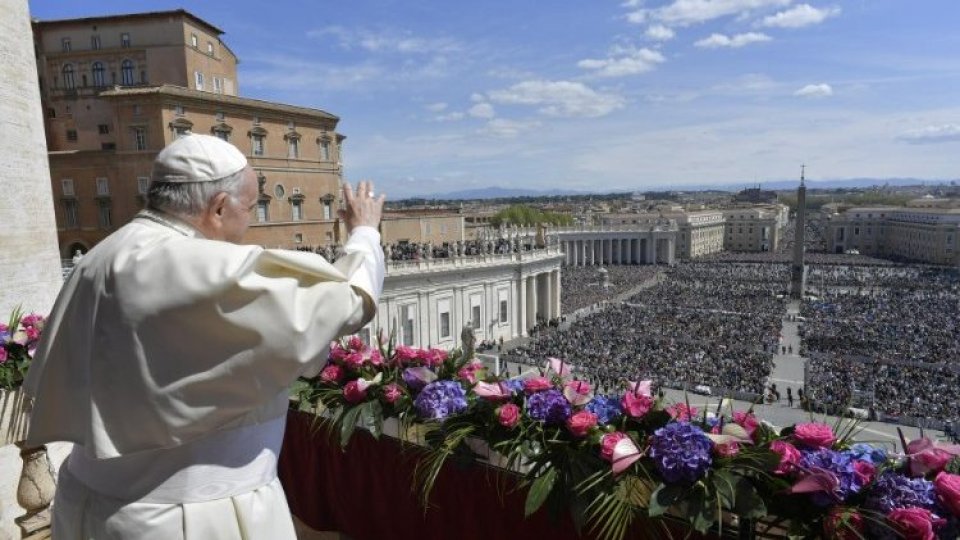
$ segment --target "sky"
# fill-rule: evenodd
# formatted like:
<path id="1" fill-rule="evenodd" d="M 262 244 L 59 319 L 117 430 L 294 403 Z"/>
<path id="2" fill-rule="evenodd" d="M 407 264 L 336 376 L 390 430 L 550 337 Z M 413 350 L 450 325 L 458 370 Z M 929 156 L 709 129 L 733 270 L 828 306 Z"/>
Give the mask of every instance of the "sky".
<path id="1" fill-rule="evenodd" d="M 346 136 L 343 161 L 346 180 L 372 179 L 393 198 L 496 186 L 542 190 L 559 189 L 597 192 L 758 183 L 798 178 L 803 163 L 809 180 L 906 177 L 930 180 L 960 179 L 960 3 L 955 0 L 645 0 L 335 0 L 310 0 L 100 1 L 29 0 L 33 18 L 54 19 L 183 8 L 225 31 L 222 38 L 239 58 L 239 95 L 322 109 L 340 117 L 338 131 Z"/>

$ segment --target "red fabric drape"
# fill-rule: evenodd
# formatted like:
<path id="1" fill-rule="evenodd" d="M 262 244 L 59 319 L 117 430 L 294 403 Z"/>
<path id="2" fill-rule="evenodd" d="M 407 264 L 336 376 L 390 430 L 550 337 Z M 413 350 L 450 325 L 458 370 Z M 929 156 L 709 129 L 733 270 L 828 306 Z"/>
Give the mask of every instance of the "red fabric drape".
<path id="1" fill-rule="evenodd" d="M 506 493 L 503 499 L 496 486 L 497 479 L 503 483 L 515 481 L 515 476 L 483 466 L 461 467 L 447 462 L 436 482 L 431 498 L 432 507 L 425 513 L 418 501 L 418 493 L 412 483 L 414 466 L 422 454 L 416 448 L 387 437 L 376 440 L 363 430 L 357 430 L 346 451 L 342 453 L 337 444 L 326 432 L 315 428 L 312 415 L 290 410 L 279 466 L 279 473 L 292 513 L 313 529 L 340 531 L 354 540 L 404 539 L 429 540 L 500 540 L 518 538 L 537 540 L 569 540 L 580 539 L 567 512 L 555 521 L 544 508 L 528 518 L 523 517 L 525 492 Z M 659 526 L 638 523 L 632 538 L 663 537 Z"/>

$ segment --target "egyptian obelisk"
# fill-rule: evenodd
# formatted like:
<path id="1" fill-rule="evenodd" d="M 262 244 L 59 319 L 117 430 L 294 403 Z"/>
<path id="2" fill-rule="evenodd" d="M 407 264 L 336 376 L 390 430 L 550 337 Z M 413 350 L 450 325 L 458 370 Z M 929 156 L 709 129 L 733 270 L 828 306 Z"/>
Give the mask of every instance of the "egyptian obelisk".
<path id="1" fill-rule="evenodd" d="M 791 284 L 790 295 L 792 299 L 800 300 L 803 296 L 805 288 L 806 270 L 804 259 L 805 228 L 806 212 L 805 197 L 806 193 L 805 180 L 805 166 L 801 165 L 801 174 L 800 185 L 797 192 L 797 203 L 796 226 L 793 249 L 794 249 L 791 271 Z"/>

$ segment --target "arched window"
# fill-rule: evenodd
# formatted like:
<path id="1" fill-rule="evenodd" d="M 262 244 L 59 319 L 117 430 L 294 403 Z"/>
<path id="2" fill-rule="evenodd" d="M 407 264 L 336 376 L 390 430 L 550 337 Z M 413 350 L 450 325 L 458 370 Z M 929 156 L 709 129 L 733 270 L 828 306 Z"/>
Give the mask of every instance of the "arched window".
<path id="1" fill-rule="evenodd" d="M 74 69 L 72 64 L 66 64 L 62 69 L 62 73 L 64 85 L 65 89 L 74 89 L 76 85 L 75 84 Z"/>
<path id="2" fill-rule="evenodd" d="M 105 80 L 105 71 L 102 62 L 94 62 L 92 65 L 92 71 L 93 85 L 96 87 L 102 87 L 106 85 Z"/>
<path id="3" fill-rule="evenodd" d="M 126 86 L 130 86 L 134 84 L 134 64 L 131 60 L 127 59 L 122 61 L 121 68 L 121 77 L 122 85 Z"/>

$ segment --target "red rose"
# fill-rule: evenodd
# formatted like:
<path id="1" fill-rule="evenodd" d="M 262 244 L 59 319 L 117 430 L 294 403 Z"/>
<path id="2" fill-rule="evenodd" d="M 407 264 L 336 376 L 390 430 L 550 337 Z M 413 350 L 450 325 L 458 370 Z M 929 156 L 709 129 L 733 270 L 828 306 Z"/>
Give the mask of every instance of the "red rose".
<path id="1" fill-rule="evenodd" d="M 353 380 L 346 384 L 343 390 L 344 397 L 347 402 L 354 404 L 359 403 L 365 400 L 367 393 L 366 388 L 361 387 L 357 380 Z"/>
<path id="2" fill-rule="evenodd" d="M 798 465 L 802 457 L 798 449 L 791 444 L 780 440 L 774 440 L 770 446 L 770 450 L 780 455 L 780 462 L 774 473 L 782 475 L 791 473 Z"/>
<path id="3" fill-rule="evenodd" d="M 520 409 L 516 404 L 509 403 L 502 406 L 496 410 L 497 417 L 500 424 L 508 429 L 512 429 L 519 423 L 520 415 Z"/>
<path id="4" fill-rule="evenodd" d="M 838 540 L 860 540 L 865 537 L 864 520 L 863 516 L 855 510 L 848 508 L 834 507 L 824 519 L 823 523 L 825 536 L 827 538 Z"/>
<path id="5" fill-rule="evenodd" d="M 320 375 L 321 381 L 331 384 L 337 384 L 341 381 L 344 374 L 343 369 L 339 366 L 335 364 L 329 364 L 321 371 Z"/>
<path id="6" fill-rule="evenodd" d="M 583 410 L 571 415 L 567 420 L 566 424 L 568 429 L 572 435 L 578 438 L 585 437 L 591 428 L 595 427 L 597 424 L 597 416 L 591 412 Z"/>

